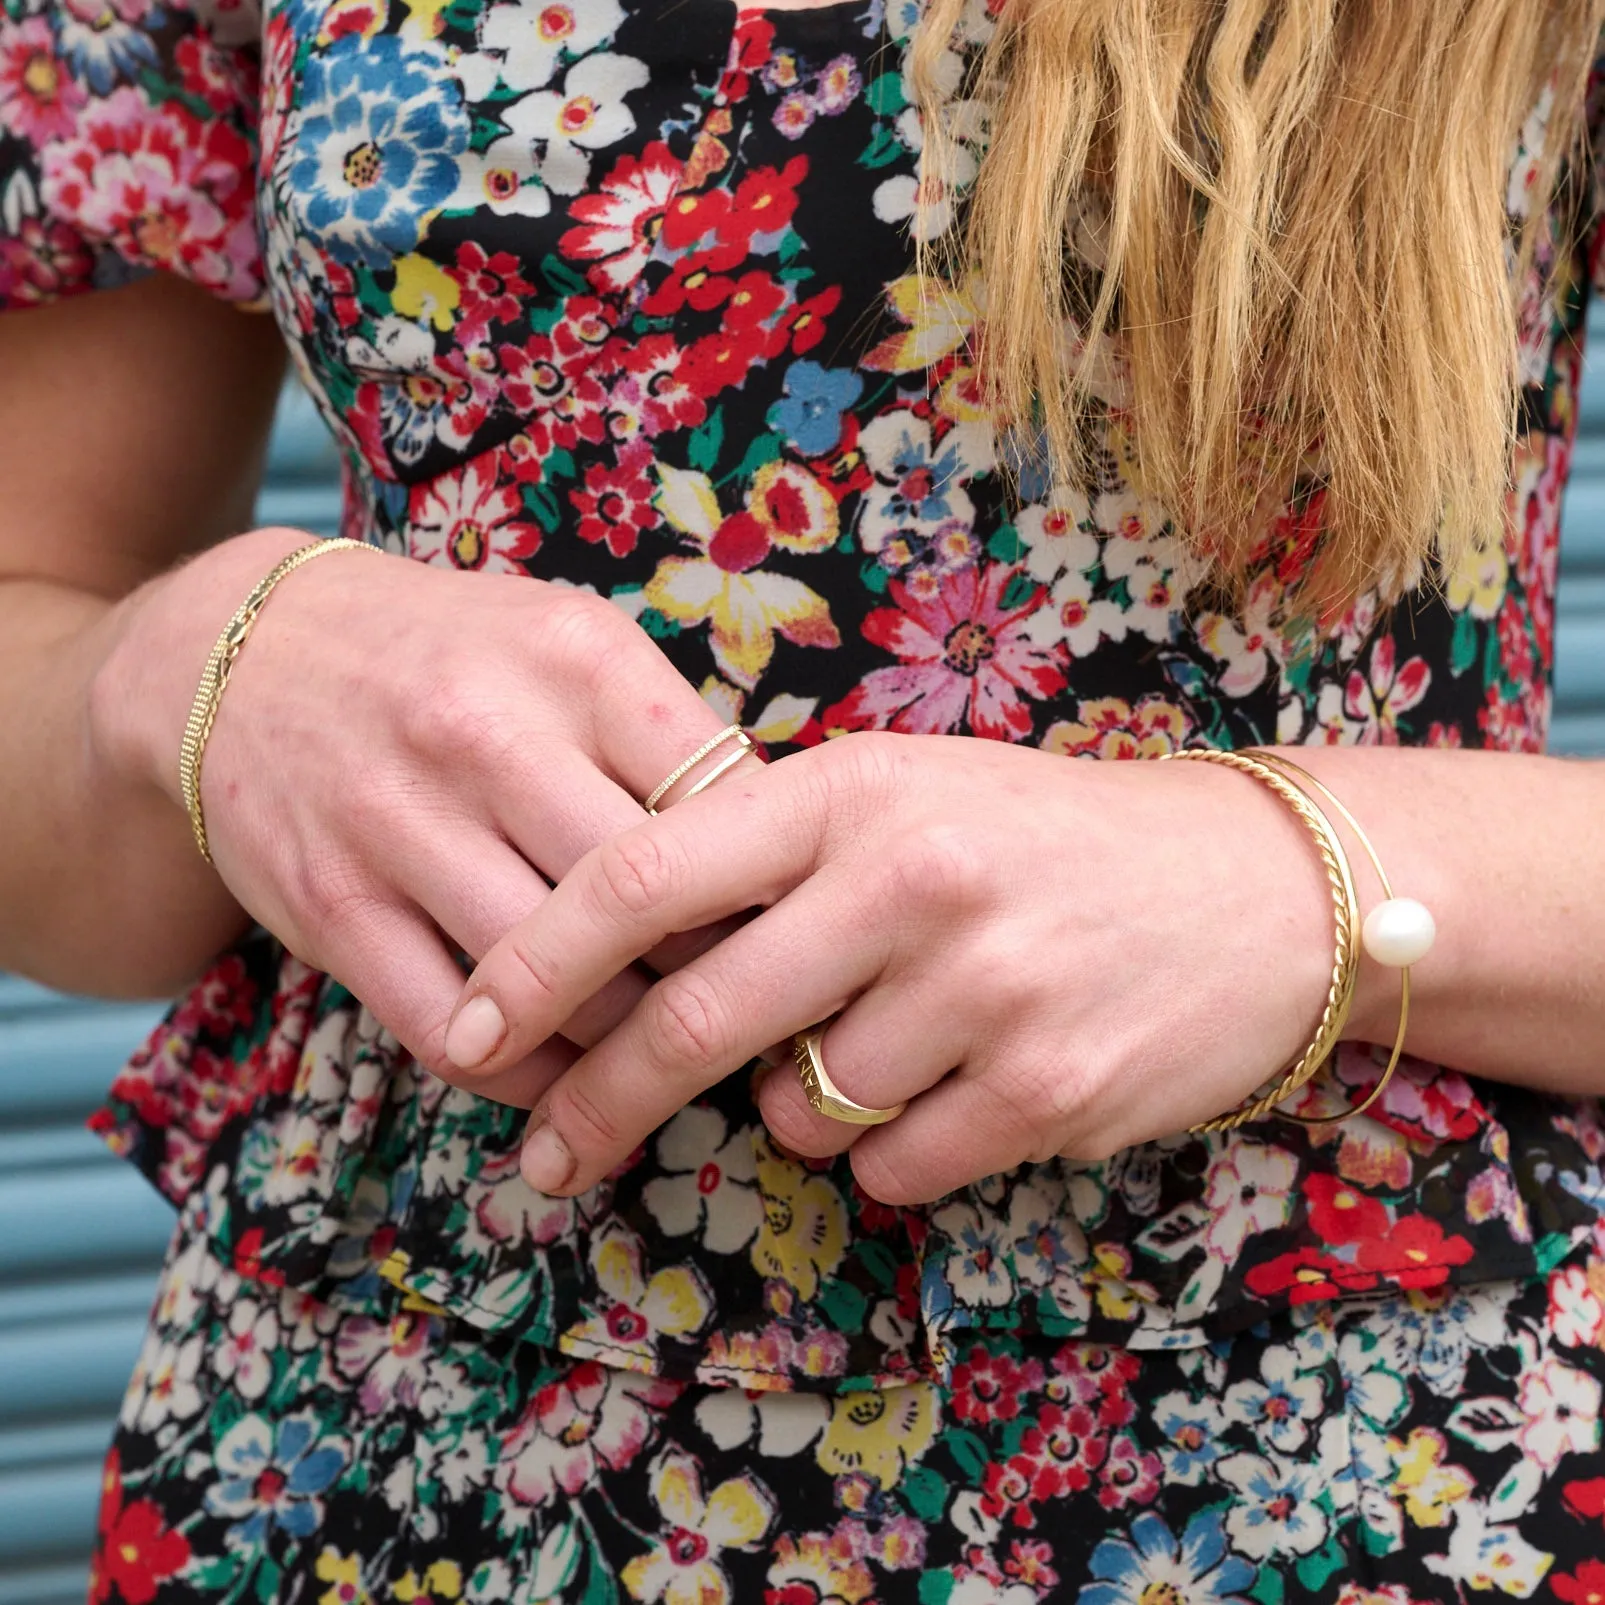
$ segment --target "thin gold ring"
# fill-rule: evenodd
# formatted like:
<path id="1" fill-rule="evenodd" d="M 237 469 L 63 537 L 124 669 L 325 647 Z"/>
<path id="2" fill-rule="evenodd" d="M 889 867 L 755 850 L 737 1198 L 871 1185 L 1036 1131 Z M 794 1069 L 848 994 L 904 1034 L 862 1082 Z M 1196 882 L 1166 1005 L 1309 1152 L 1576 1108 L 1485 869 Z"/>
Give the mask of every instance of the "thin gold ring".
<path id="1" fill-rule="evenodd" d="M 658 805 L 676 783 L 727 742 L 736 741 L 744 753 L 754 749 L 754 745 L 739 724 L 730 724 L 706 741 L 671 771 L 647 797 L 641 805 L 650 816 L 659 813 Z"/>
<path id="2" fill-rule="evenodd" d="M 828 1021 L 796 1034 L 793 1040 L 794 1057 L 806 1095 L 816 1112 L 839 1122 L 863 1126 L 879 1125 L 893 1120 L 907 1109 L 907 1100 L 888 1108 L 871 1108 L 846 1097 L 835 1085 L 825 1070 L 820 1049 Z"/>

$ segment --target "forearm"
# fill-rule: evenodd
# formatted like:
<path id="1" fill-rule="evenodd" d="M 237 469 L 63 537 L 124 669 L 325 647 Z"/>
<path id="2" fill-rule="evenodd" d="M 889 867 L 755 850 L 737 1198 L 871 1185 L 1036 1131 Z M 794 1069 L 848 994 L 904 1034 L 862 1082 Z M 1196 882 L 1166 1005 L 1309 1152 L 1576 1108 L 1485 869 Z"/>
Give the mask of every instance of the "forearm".
<path id="1" fill-rule="evenodd" d="M 165 995 L 180 987 L 247 926 L 247 918 L 212 868 L 200 858 L 176 795 L 177 729 L 215 631 L 257 576 L 299 539 L 290 531 L 265 531 L 238 538 L 114 602 L 54 581 L 0 581 L 0 916 L 0 967 L 72 991 L 113 996 Z"/>
<path id="2" fill-rule="evenodd" d="M 1285 752 L 1332 788 L 1370 835 L 1398 895 L 1418 898 L 1434 913 L 1439 933 L 1432 952 L 1413 969 L 1408 1052 L 1476 1074 L 1566 1094 L 1605 1095 L 1605 763 L 1506 754 L 1384 748 L 1302 748 Z M 1350 1037 L 1391 1043 L 1398 1018 L 1398 975 L 1365 961 Z M 1369 863 L 1350 840 L 1363 910 L 1382 896 Z"/>

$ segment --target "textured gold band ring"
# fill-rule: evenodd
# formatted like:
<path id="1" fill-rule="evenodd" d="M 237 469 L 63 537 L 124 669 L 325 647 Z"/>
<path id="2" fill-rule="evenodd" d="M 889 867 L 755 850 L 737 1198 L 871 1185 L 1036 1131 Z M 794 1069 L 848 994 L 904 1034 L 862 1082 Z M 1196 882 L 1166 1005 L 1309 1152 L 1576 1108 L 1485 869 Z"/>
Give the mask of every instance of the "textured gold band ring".
<path id="1" fill-rule="evenodd" d="M 662 800 L 674 785 L 725 744 L 734 741 L 739 749 L 690 788 L 680 800 L 684 800 L 704 789 L 747 754 L 755 751 L 755 745 L 738 724 L 731 724 L 706 741 L 671 771 L 645 799 L 642 806 L 649 815 L 657 815 Z"/>
<path id="2" fill-rule="evenodd" d="M 815 1111 L 838 1122 L 864 1126 L 878 1125 L 893 1120 L 907 1108 L 906 1100 L 888 1108 L 870 1108 L 847 1097 L 834 1085 L 824 1067 L 820 1048 L 826 1025 L 820 1024 L 798 1033 L 793 1040 L 794 1057 L 806 1095 Z"/>

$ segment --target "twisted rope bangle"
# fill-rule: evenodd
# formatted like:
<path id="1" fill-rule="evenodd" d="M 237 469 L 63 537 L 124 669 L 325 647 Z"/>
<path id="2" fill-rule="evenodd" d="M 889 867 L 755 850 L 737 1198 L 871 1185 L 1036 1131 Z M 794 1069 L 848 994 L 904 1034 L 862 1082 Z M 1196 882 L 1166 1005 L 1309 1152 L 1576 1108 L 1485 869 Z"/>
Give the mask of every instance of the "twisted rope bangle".
<path id="1" fill-rule="evenodd" d="M 181 794 L 198 849 L 208 864 L 212 862 L 200 794 L 202 761 L 226 684 L 241 650 L 269 594 L 283 578 L 303 564 L 329 552 L 353 548 L 376 552 L 381 549 L 353 539 L 317 539 L 286 556 L 255 585 L 221 631 L 206 661 L 181 742 L 179 772 Z"/>
<path id="2" fill-rule="evenodd" d="M 1314 1036 L 1302 1054 L 1268 1091 L 1239 1108 L 1190 1128 L 1196 1134 L 1229 1130 L 1265 1117 L 1299 1090 L 1319 1071 L 1339 1042 L 1351 1009 L 1358 978 L 1360 950 L 1358 898 L 1345 848 L 1332 823 L 1314 802 L 1260 753 L 1189 749 L 1167 755 L 1170 759 L 1209 762 L 1247 774 L 1278 795 L 1314 838 L 1329 884 L 1333 903 L 1335 938 L 1331 979 L 1326 1002 Z"/>

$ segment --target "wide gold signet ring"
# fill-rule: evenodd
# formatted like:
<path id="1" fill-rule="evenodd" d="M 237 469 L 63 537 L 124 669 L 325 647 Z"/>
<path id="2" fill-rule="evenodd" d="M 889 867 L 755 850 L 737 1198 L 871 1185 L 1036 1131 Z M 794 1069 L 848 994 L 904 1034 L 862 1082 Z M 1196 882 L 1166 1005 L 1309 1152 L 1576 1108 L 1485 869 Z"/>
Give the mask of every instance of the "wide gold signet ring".
<path id="1" fill-rule="evenodd" d="M 793 1040 L 793 1053 L 804 1089 L 810 1103 L 817 1112 L 831 1119 L 845 1123 L 866 1126 L 882 1124 L 894 1119 L 907 1108 L 906 1100 L 890 1108 L 874 1108 L 860 1104 L 846 1096 L 834 1085 L 824 1067 L 820 1050 L 827 1023 L 823 1023 L 796 1034 Z"/>

